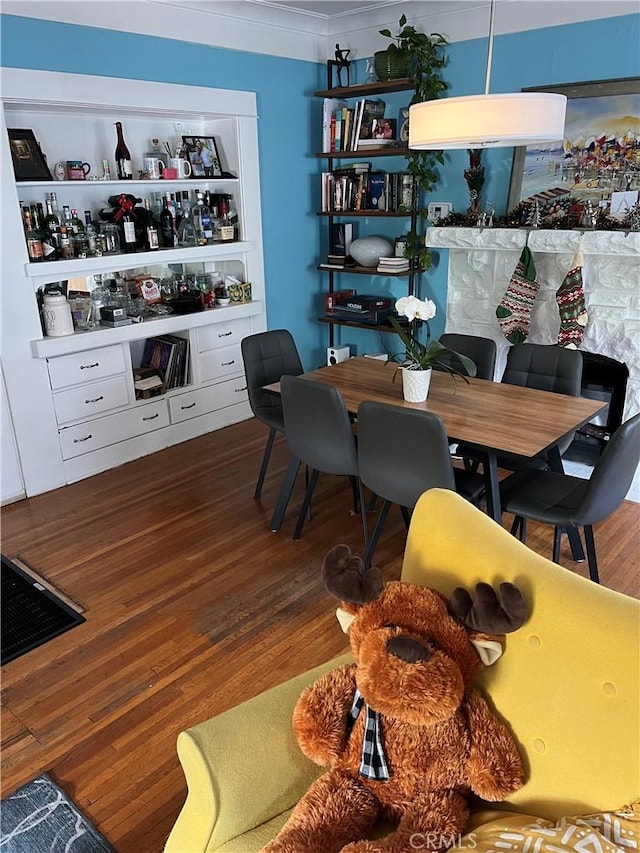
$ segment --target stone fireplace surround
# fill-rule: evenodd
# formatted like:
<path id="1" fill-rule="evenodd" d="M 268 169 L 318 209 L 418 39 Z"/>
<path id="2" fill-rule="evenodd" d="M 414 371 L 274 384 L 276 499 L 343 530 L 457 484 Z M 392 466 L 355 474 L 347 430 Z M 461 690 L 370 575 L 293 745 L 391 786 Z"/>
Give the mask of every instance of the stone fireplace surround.
<path id="1" fill-rule="evenodd" d="M 556 342 L 560 323 L 555 294 L 572 263 L 576 252 L 581 245 L 584 260 L 583 281 L 588 312 L 588 321 L 581 349 L 626 363 L 629 371 L 623 418 L 627 419 L 640 411 L 640 233 L 619 231 L 568 231 L 533 229 L 502 229 L 463 227 L 429 227 L 425 242 L 430 249 L 449 249 L 446 332 L 479 335 L 495 339 L 498 349 L 496 378 L 502 375 L 509 346 L 502 333 L 495 314 L 523 248 L 528 243 L 533 255 L 540 287 L 532 312 L 528 343 L 552 344 Z M 640 501 L 640 476 L 637 472 L 629 497 Z"/>

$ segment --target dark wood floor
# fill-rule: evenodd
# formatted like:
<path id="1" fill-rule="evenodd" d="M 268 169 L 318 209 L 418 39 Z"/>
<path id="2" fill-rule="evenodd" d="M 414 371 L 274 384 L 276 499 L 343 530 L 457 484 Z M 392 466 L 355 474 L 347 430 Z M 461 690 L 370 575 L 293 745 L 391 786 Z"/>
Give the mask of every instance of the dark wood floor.
<path id="1" fill-rule="evenodd" d="M 174 747 L 177 733 L 347 648 L 334 616 L 334 603 L 323 589 L 319 575 L 321 559 L 330 546 L 343 541 L 361 553 L 360 519 L 351 514 L 351 491 L 343 478 L 321 477 L 312 518 L 298 543 L 291 540 L 295 510 L 302 493 L 300 483 L 280 534 L 270 533 L 269 519 L 288 457 L 285 444 L 279 439 L 261 503 L 252 501 L 253 488 L 267 430 L 250 420 L 61 489 L 5 507 L 2 513 L 2 552 L 20 557 L 86 610 L 86 623 L 2 668 L 2 796 L 43 771 L 49 772 L 121 853 L 158 853 L 185 798 L 186 788 Z M 595 531 L 603 584 L 639 598 L 640 505 L 627 502 Z M 398 578 L 405 535 L 399 511 L 394 508 L 376 555 L 387 579 Z M 529 545 L 541 553 L 550 555 L 550 529 L 531 525 Z M 565 548 L 561 562 L 568 568 L 586 575 L 586 566 L 573 564 Z"/>

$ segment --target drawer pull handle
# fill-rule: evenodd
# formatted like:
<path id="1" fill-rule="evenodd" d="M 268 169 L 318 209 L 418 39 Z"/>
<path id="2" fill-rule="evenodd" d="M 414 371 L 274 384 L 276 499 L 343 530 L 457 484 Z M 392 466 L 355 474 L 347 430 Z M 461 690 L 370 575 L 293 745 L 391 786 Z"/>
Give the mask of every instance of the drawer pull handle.
<path id="1" fill-rule="evenodd" d="M 73 440 L 73 443 L 81 443 L 86 441 L 92 438 L 92 434 L 90 434 L 82 438 L 77 438 Z"/>
<path id="2" fill-rule="evenodd" d="M 85 404 L 90 404 L 98 402 L 104 399 L 104 395 L 102 395 L 98 397 L 93 399 L 87 399 L 85 400 Z"/>
<path id="3" fill-rule="evenodd" d="M 97 362 L 93 364 L 84 365 L 80 365 L 80 369 L 89 369 L 94 368 L 99 366 L 99 362 Z"/>
<path id="4" fill-rule="evenodd" d="M 239 393 L 243 392 L 247 390 L 247 386 L 243 386 L 245 387 L 234 389 L 235 393 Z"/>
<path id="5" fill-rule="evenodd" d="M 232 331 L 229 331 L 225 333 L 219 333 L 218 336 L 219 338 L 229 336 L 233 334 Z"/>
<path id="6" fill-rule="evenodd" d="M 151 416 L 143 416 L 142 418 L 143 422 L 145 421 L 149 421 L 155 419 L 159 417 L 159 413 L 157 413 Z"/>
<path id="7" fill-rule="evenodd" d="M 221 366 L 229 366 L 234 364 L 236 360 L 232 360 L 228 362 L 223 362 L 222 361 Z"/>
<path id="8" fill-rule="evenodd" d="M 190 409 L 196 406 L 196 402 L 194 402 L 188 405 L 181 406 L 181 410 L 185 410 Z"/>

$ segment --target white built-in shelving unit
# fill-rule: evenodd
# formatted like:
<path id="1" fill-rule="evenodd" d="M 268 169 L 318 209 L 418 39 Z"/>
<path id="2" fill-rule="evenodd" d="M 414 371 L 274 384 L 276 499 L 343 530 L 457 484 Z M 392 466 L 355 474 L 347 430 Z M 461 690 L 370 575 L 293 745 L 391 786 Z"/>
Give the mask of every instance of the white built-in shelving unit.
<path id="1" fill-rule="evenodd" d="M 3 69 L 2 104 L 2 371 L 6 388 L 3 416 L 13 428 L 18 465 L 26 496 L 48 491 L 163 448 L 250 417 L 240 349 L 241 338 L 266 328 L 258 155 L 256 102 L 254 93 L 51 72 Z M 28 204 L 44 200 L 47 193 L 55 190 L 59 204 L 95 212 L 108 206 L 107 197 L 125 192 L 152 199 L 153 193 L 194 188 L 232 195 L 239 220 L 239 239 L 231 243 L 40 263 L 29 263 L 20 214 L 20 200 Z M 185 315 L 166 315 L 119 328 L 97 328 L 58 338 L 43 336 L 35 293 L 47 284 L 113 273 L 215 272 L 251 283 L 252 301 Z M 175 146 L 182 135 L 215 136 L 224 172 L 234 177 L 157 180 L 15 181 L 6 128 L 32 129 L 51 167 L 58 161 L 79 160 L 92 164 L 89 176 L 102 174 L 101 160 L 108 159 L 114 175 L 115 121 L 122 121 L 136 174 L 154 136 Z M 135 400 L 132 370 L 139 365 L 146 338 L 163 334 L 177 334 L 190 342 L 187 385 L 151 399 Z"/>

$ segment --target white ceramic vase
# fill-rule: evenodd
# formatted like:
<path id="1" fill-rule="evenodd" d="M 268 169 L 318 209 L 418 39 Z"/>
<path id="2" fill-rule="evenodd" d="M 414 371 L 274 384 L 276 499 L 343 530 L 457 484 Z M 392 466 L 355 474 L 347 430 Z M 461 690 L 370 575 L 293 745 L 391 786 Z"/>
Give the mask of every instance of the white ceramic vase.
<path id="1" fill-rule="evenodd" d="M 431 379 L 432 371 L 431 367 L 425 370 L 414 370 L 403 368 L 402 371 L 403 389 L 404 401 L 417 403 L 424 402 L 427 398 Z"/>

